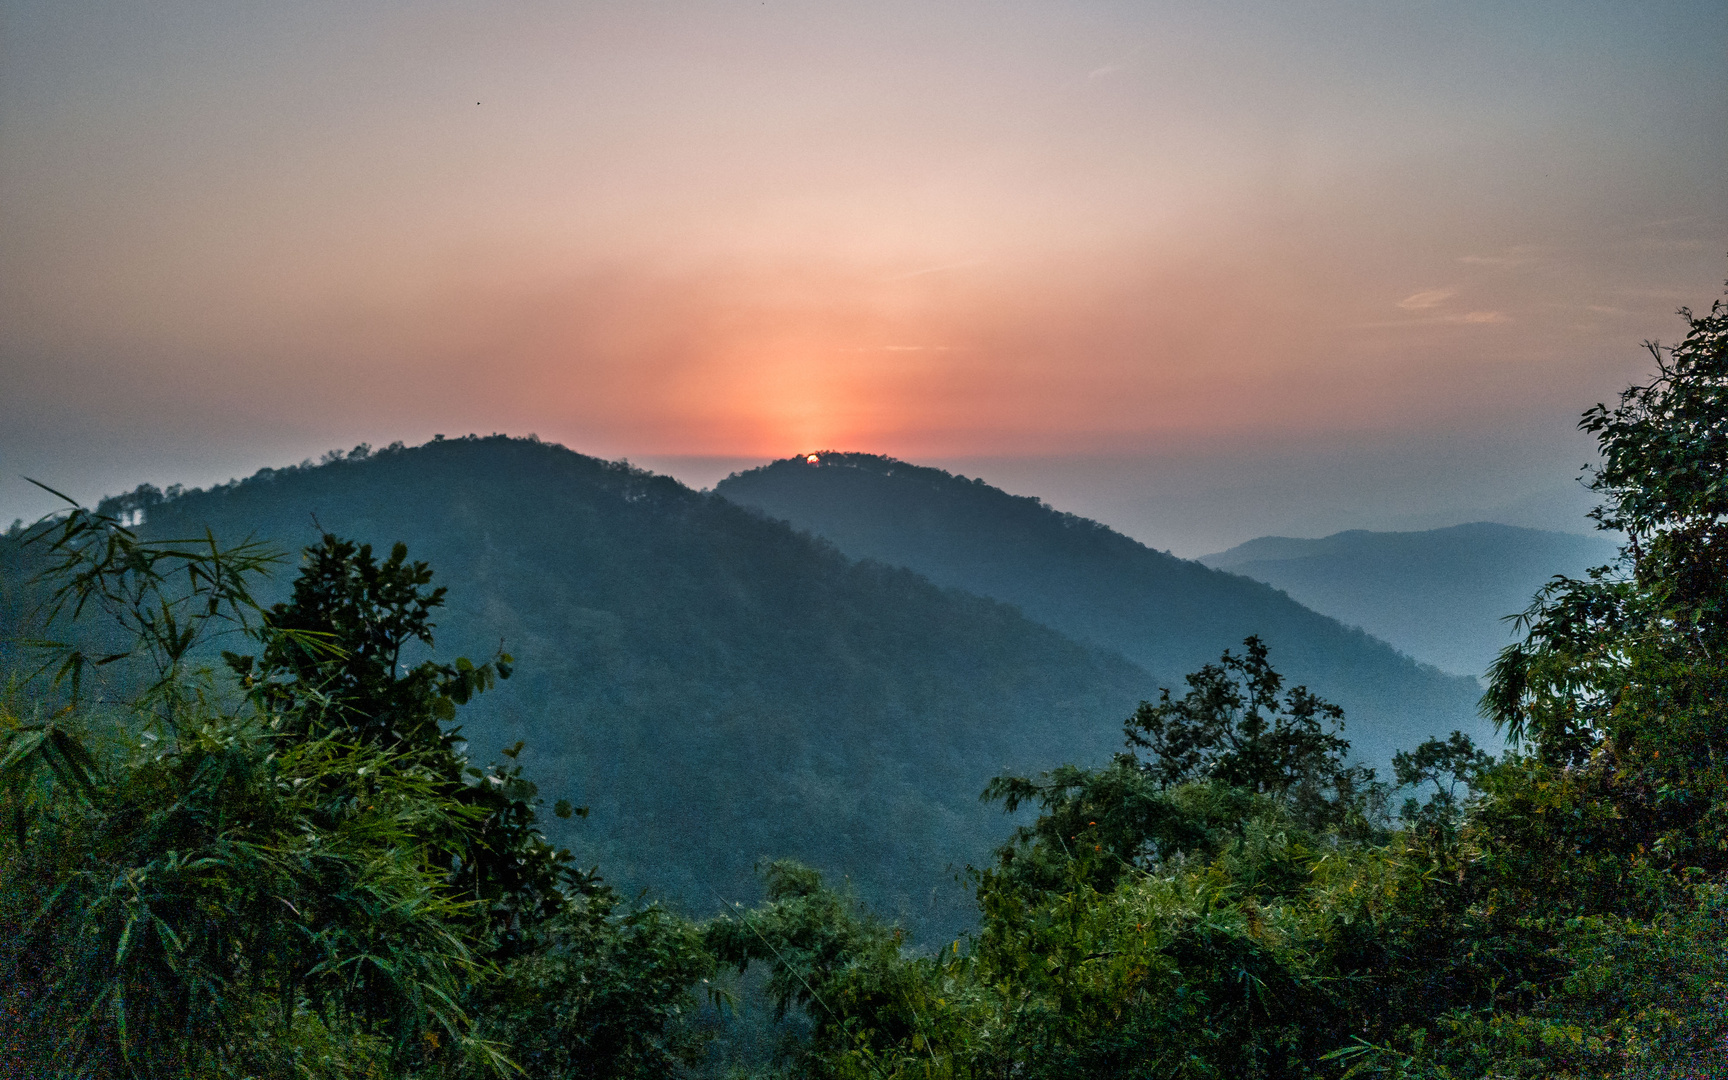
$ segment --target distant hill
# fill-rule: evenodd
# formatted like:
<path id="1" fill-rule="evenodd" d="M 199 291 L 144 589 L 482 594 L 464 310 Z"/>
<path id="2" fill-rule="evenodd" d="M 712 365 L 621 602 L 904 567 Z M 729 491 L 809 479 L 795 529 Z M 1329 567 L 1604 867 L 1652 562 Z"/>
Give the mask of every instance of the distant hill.
<path id="1" fill-rule="evenodd" d="M 1152 688 L 1148 675 L 1123 659 L 1074 642 L 1001 603 L 939 587 L 909 570 L 849 560 L 828 544 L 671 479 L 531 441 L 496 438 L 451 440 L 259 474 L 212 490 L 156 495 L 144 490 L 104 504 L 109 510 L 143 511 L 148 535 L 182 535 L 208 526 L 229 539 L 255 533 L 292 552 L 315 539 L 314 525 L 384 547 L 405 539 L 414 558 L 428 560 L 450 596 L 437 630 L 438 655 L 488 656 L 502 644 L 517 657 L 517 675 L 462 711 L 466 731 L 482 758 L 521 738 L 529 744 L 522 759 L 549 799 L 567 797 L 594 809 L 587 821 L 550 822 L 559 838 L 625 888 L 650 887 L 698 912 L 758 894 L 751 868 L 760 857 L 793 856 L 852 879 L 865 899 L 934 933 L 955 933 L 971 916 L 948 865 L 982 861 L 1013 824 L 977 795 L 999 770 L 1037 770 L 1065 760 L 1100 761 L 1120 745 L 1120 722 Z"/>
<path id="2" fill-rule="evenodd" d="M 1269 643 L 1278 670 L 1347 708 L 1351 721 L 1346 733 L 1366 759 L 1386 762 L 1393 751 L 1458 728 L 1491 742 L 1494 737 L 1474 712 L 1480 689 L 1473 680 L 1419 665 L 1384 642 L 1307 608 L 1267 585 L 1148 548 L 1096 522 L 1056 511 L 1036 499 L 1011 495 L 983 482 L 875 455 L 827 452 L 814 464 L 797 457 L 733 475 L 716 486 L 717 493 L 828 539 L 849 555 L 913 568 L 936 582 L 1014 603 L 1030 617 L 1093 645 L 1117 651 L 1179 689 L 1180 677 L 1256 633 Z"/>
<path id="3" fill-rule="evenodd" d="M 1315 610 L 1364 629 L 1418 659 L 1449 671 L 1481 675 L 1515 631 L 1502 617 L 1527 609 L 1534 592 L 1554 574 L 1576 575 L 1613 559 L 1617 544 L 1605 536 L 1550 532 L 1482 522 L 1418 532 L 1385 533 L 1354 530 L 1318 539 L 1263 537 L 1199 560 L 1205 564 L 1268 583 Z"/>

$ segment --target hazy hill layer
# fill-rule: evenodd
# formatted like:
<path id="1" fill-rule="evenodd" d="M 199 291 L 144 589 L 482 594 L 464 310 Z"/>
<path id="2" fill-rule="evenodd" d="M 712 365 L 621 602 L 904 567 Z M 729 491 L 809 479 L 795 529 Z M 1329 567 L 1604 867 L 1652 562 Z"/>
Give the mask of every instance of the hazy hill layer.
<path id="1" fill-rule="evenodd" d="M 910 567 L 938 582 L 1016 604 L 1030 617 L 1083 641 L 1119 652 L 1168 682 L 1212 659 L 1253 633 L 1269 642 L 1276 668 L 1344 706 L 1352 720 L 1346 734 L 1369 760 L 1388 760 L 1392 751 L 1456 728 L 1492 739 L 1474 712 L 1479 689 L 1473 680 L 1419 665 L 1382 641 L 1309 609 L 1262 583 L 1155 551 L 1094 521 L 1055 511 L 1035 498 L 1014 496 L 976 480 L 875 455 L 824 452 L 815 464 L 798 457 L 730 476 L 715 491 L 832 541 L 849 555 Z"/>
<path id="2" fill-rule="evenodd" d="M 1120 722 L 1151 689 L 1146 673 L 1028 620 L 1008 605 L 938 587 L 906 569 L 855 563 L 824 542 L 673 480 L 536 442 L 497 438 L 442 441 L 314 467 L 262 472 L 244 482 L 160 500 L 134 494 L 108 506 L 144 509 L 147 533 L 172 536 L 209 525 L 230 538 L 255 533 L 293 551 L 315 539 L 313 516 L 325 529 L 383 546 L 401 538 L 433 566 L 450 599 L 437 631 L 439 655 L 489 655 L 502 644 L 517 657 L 517 675 L 464 710 L 466 730 L 483 757 L 520 738 L 530 747 L 522 758 L 548 798 L 568 797 L 594 811 L 558 836 L 615 881 L 654 888 L 699 912 L 758 894 L 751 867 L 762 856 L 793 856 L 852 878 L 867 900 L 935 929 L 954 930 L 963 911 L 949 865 L 981 861 L 1011 823 L 977 798 L 987 779 L 1004 769 L 1041 769 L 1063 760 L 1099 760 L 1120 744 Z"/>
<path id="3" fill-rule="evenodd" d="M 1273 585 L 1309 607 L 1366 630 L 1415 657 L 1449 671 L 1480 675 L 1516 634 L 1504 616 L 1524 611 L 1538 587 L 1556 574 L 1576 575 L 1613 559 L 1617 545 L 1605 536 L 1550 532 L 1489 523 L 1474 523 L 1420 532 L 1386 533 L 1353 530 L 1318 539 L 1262 537 L 1198 561 Z"/>

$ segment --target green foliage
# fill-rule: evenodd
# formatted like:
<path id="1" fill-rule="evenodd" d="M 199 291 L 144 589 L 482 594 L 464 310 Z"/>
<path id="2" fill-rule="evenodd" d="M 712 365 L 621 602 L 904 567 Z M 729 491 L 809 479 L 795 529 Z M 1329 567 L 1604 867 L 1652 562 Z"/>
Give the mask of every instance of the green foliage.
<path id="1" fill-rule="evenodd" d="M 1111 885 L 1124 870 L 1153 865 L 1186 853 L 1214 855 L 1239 836 L 1246 822 L 1275 808 L 1273 801 L 1248 791 L 1219 784 L 1188 784 L 1167 788 L 1126 756 L 1097 771 L 1065 765 L 1035 778 L 999 776 L 984 791 L 985 800 L 1000 800 L 1009 813 L 1034 802 L 1041 812 L 1034 823 L 1017 829 L 1012 842 L 997 853 L 1000 868 L 1016 877 L 1053 886 L 1070 871 L 1077 856 L 1101 886 Z"/>
<path id="2" fill-rule="evenodd" d="M 765 866 L 766 902 L 757 908 L 732 912 L 707 924 L 706 944 L 721 963 L 734 965 L 740 974 L 752 963 L 765 964 L 770 972 L 766 989 L 779 1016 L 795 1006 L 802 1009 L 812 1023 L 810 1039 L 793 1054 L 800 1075 L 848 1077 L 897 1075 L 891 1062 L 902 1049 L 929 1050 L 937 1035 L 931 1023 L 945 1023 L 950 1037 L 960 1036 L 946 999 L 937 994 L 942 985 L 954 986 L 953 972 L 939 960 L 910 958 L 904 951 L 904 935 L 858 908 L 853 898 L 824 887 L 819 872 L 784 859 Z"/>
<path id="3" fill-rule="evenodd" d="M 1133 761 L 1161 787 L 1207 778 L 1284 802 L 1298 802 L 1311 812 L 1347 813 L 1354 800 L 1366 797 L 1373 784 L 1374 770 L 1345 762 L 1350 744 L 1339 733 L 1344 726 L 1342 709 L 1298 685 L 1279 698 L 1284 678 L 1269 665 L 1267 647 L 1258 637 L 1248 637 L 1241 657 L 1226 650 L 1219 661 L 1187 676 L 1189 690 L 1182 699 L 1172 699 L 1170 688 L 1161 688 L 1158 704 L 1143 702 L 1123 727 L 1131 754 L 1149 750 L 1152 759 Z"/>
<path id="4" fill-rule="evenodd" d="M 397 543 L 384 563 L 377 562 L 370 547 L 325 534 L 320 544 L 308 549 L 290 601 L 274 605 L 265 615 L 264 649 L 258 658 L 227 653 L 223 657 L 266 707 L 282 712 L 308 731 L 335 731 L 368 744 L 430 747 L 455 741 L 439 724 L 454 719 L 456 707 L 511 673 L 511 656 L 502 653 L 493 661 L 477 666 L 461 657 L 452 665 L 426 660 L 409 670 L 402 662 L 405 646 L 432 643 L 433 611 L 444 603 L 446 588 L 423 590 L 433 575 L 426 562 L 408 562 L 406 544 Z"/>
<path id="5" fill-rule="evenodd" d="M 999 777 L 985 793 L 1012 808 L 1035 803 L 1043 812 L 999 851 L 997 863 L 974 877 L 981 921 L 974 936 L 931 955 L 909 952 L 897 934 L 859 914 L 808 870 L 783 864 L 768 867 L 770 903 L 709 927 L 710 941 L 723 961 L 769 963 L 778 1002 L 803 1009 L 813 1025 L 804 1065 L 810 1074 L 841 1077 L 1273 1076 L 1305 1076 L 1317 1058 L 1368 1024 L 1386 1028 L 1384 995 L 1365 972 L 1389 960 L 1389 947 L 1370 928 L 1393 918 L 1408 890 L 1434 870 L 1427 852 L 1335 815 L 1311 816 L 1294 782 L 1258 791 L 1213 771 L 1173 782 L 1128 752 L 1100 770 L 1061 767 L 1039 778 Z M 1252 644 L 1247 662 L 1198 674 L 1191 685 L 1213 691 L 1214 710 L 1199 697 L 1158 714 L 1167 738 L 1219 748 L 1213 763 L 1235 746 L 1217 734 L 1223 708 L 1236 724 L 1252 700 L 1265 714 L 1293 699 L 1265 701 L 1282 683 Z M 1295 752 L 1312 754 L 1303 770 L 1341 768 L 1346 743 L 1289 741 Z M 1230 696 L 1216 676 L 1245 667 L 1257 680 L 1258 698 Z"/>
<path id="6" fill-rule="evenodd" d="M 435 760 L 415 749 L 361 745 L 324 735 L 287 737 L 264 717 L 224 712 L 209 673 L 191 670 L 195 647 L 220 623 L 248 628 L 257 612 L 244 577 L 274 560 L 254 544 L 234 551 L 143 540 L 107 517 L 76 509 L 30 538 L 50 551 L 50 619 L 65 609 L 75 618 L 92 602 L 135 638 L 135 652 L 154 676 L 132 702 L 125 755 L 99 762 L 83 743 L 77 695 L 48 720 L 3 725 L 6 795 L 14 825 L 0 879 L 7 929 L 8 1011 L 21 1019 L 7 1030 L 9 1054 L 54 1063 L 63 1075 L 172 1076 L 297 1067 L 296 1018 L 303 1010 L 362 1035 L 398 1064 L 420 1060 L 424 1037 L 439 1030 L 461 1045 L 468 1022 L 456 998 L 480 965 L 469 942 L 454 927 L 465 907 L 429 856 L 428 838 L 471 829 L 477 815 L 441 791 Z M 78 679 L 82 661 L 69 649 L 53 677 Z"/>
<path id="7" fill-rule="evenodd" d="M 694 984 L 713 968 L 693 926 L 656 908 L 632 909 L 538 833 L 535 788 L 516 763 L 473 768 L 440 720 L 510 671 L 507 654 L 487 664 L 402 664 L 404 645 L 432 646 L 430 615 L 444 598 L 400 545 L 380 565 L 366 548 L 327 535 L 307 556 L 291 600 L 262 612 L 245 578 L 274 559 L 251 543 L 234 550 L 143 540 L 113 517 L 76 508 L 25 538 L 47 547 L 48 622 L 105 610 L 136 643 L 114 659 L 139 659 L 151 675 L 104 749 L 88 730 L 96 716 L 80 695 L 39 698 L 28 721 L 16 712 L 26 686 L 0 712 L 0 799 L 10 824 L 0 855 L 0 1061 L 27 1075 L 81 1077 L 499 1075 L 532 1064 L 535 1077 L 656 1075 Z M 252 637 L 263 657 L 222 654 L 240 682 L 230 688 L 197 662 L 202 641 L 231 627 Z M 75 685 L 86 663 L 67 646 L 42 672 Z"/>
<path id="8" fill-rule="evenodd" d="M 610 890 L 593 889 L 535 927 L 531 937 L 503 967 L 496 995 L 488 1006 L 483 1031 L 509 1048 L 513 1060 L 532 1077 L 655 1078 L 691 1069 L 703 1059 L 706 1039 L 695 1019 L 698 1004 L 689 991 L 698 986 L 714 987 L 715 962 L 695 925 L 655 904 L 628 910 Z"/>
<path id="9" fill-rule="evenodd" d="M 1647 708 L 1660 708 L 1666 721 L 1707 705 L 1722 673 L 1715 662 L 1728 624 L 1724 619 L 1725 544 L 1728 540 L 1728 368 L 1728 304 L 1718 300 L 1706 316 L 1682 312 L 1689 322 L 1689 334 L 1675 347 L 1647 345 L 1659 369 L 1651 382 L 1626 389 L 1614 410 L 1600 404 L 1587 412 L 1579 427 L 1597 436 L 1604 462 L 1590 485 L 1606 499 L 1594 514 L 1603 527 L 1623 531 L 1627 541 L 1618 564 L 1597 569 L 1582 580 L 1561 578 L 1552 583 L 1523 617 L 1527 638 L 1500 658 L 1486 702 L 1496 718 L 1515 735 L 1530 737 L 1547 760 L 1579 760 L 1598 739 L 1617 742 L 1622 727 L 1630 734 Z M 1647 686 L 1681 698 L 1652 700 L 1642 692 Z M 1656 665 L 1649 679 L 1638 678 L 1645 665 Z"/>
<path id="10" fill-rule="evenodd" d="M 1423 831 L 1455 829 L 1463 812 L 1462 794 L 1469 792 L 1495 763 L 1494 756 L 1477 748 L 1465 733 L 1455 731 L 1445 740 L 1431 739 L 1412 751 L 1401 751 L 1393 757 L 1394 775 L 1398 786 L 1413 791 L 1400 810 L 1400 819 Z M 1419 794 L 1428 794 L 1425 802 Z"/>
<path id="11" fill-rule="evenodd" d="M 807 1075 L 844 1077 L 1307 1076 L 1320 1055 L 1379 1018 L 1386 1002 L 1367 972 L 1347 966 L 1366 961 L 1362 929 L 1395 909 L 1400 885 L 1420 875 L 1402 848 L 1340 847 L 1302 832 L 1268 799 L 1242 792 L 1263 813 L 1213 854 L 1185 853 L 1149 869 L 1125 868 L 1106 885 L 1096 866 L 1108 856 L 1083 843 L 1051 857 L 1052 874 L 1030 881 L 1005 865 L 979 876 L 979 934 L 934 954 L 918 954 L 797 868 L 773 867 L 770 904 L 710 928 L 717 954 L 770 963 L 782 1002 L 803 1005 L 814 1027 L 802 1064 Z M 1189 785 L 1178 790 L 1200 804 L 1228 790 L 1213 785 Z"/>
<path id="12" fill-rule="evenodd" d="M 181 710 L 194 706 L 198 682 L 186 676 L 196 651 L 214 632 L 245 632 L 258 609 L 247 580 L 279 563 L 281 557 L 251 538 L 235 545 L 220 545 L 208 529 L 201 539 L 143 539 L 110 516 L 91 513 L 68 498 L 69 511 L 41 522 L 21 538 L 23 546 L 39 548 L 43 565 L 37 579 L 49 585 L 31 618 L 46 630 L 95 610 L 119 633 L 120 649 L 92 656 L 76 643 L 42 640 L 26 642 L 54 657 L 37 674 L 52 670 L 52 686 L 68 685 L 73 703 L 78 702 L 87 672 L 121 661 L 143 660 L 150 675 L 146 688 L 130 705 L 173 729 Z"/>
<path id="13" fill-rule="evenodd" d="M 1009 813 L 1035 801 L 1041 813 L 1035 824 L 1018 829 L 1012 843 L 999 852 L 1000 872 L 1050 887 L 1079 859 L 1098 888 L 1110 888 L 1124 870 L 1151 870 L 1172 859 L 1216 857 L 1255 823 L 1276 819 L 1281 827 L 1333 831 L 1353 839 L 1374 834 L 1388 795 L 1367 766 L 1347 764 L 1349 744 L 1340 734 L 1343 711 L 1298 686 L 1279 698 L 1283 678 L 1271 667 L 1265 645 L 1251 636 L 1241 657 L 1230 653 L 1188 676 L 1189 692 L 1179 700 L 1165 687 L 1157 704 L 1142 702 L 1123 727 L 1128 750 L 1107 767 L 1094 770 L 1065 765 L 1036 779 L 1000 775 L 984 789 L 984 800 L 1001 800 Z"/>
<path id="14" fill-rule="evenodd" d="M 1591 483 L 1604 500 L 1593 517 L 1626 537 L 1618 560 L 1578 578 L 1557 577 L 1519 620 L 1526 635 L 1495 664 L 1483 708 L 1531 751 L 1489 768 L 1458 754 L 1409 766 L 1461 764 L 1482 794 L 1461 816 L 1457 888 L 1437 919 L 1503 971 L 1489 1000 L 1438 1012 L 1426 1023 L 1405 1025 L 1387 1044 L 1349 1048 L 1354 1071 L 1413 1076 L 1713 1076 L 1724 1071 L 1722 876 L 1728 869 L 1728 815 L 1721 616 L 1728 585 L 1723 553 L 1728 461 L 1728 307 L 1718 300 L 1707 316 L 1684 311 L 1689 333 L 1676 347 L 1647 346 L 1658 368 L 1652 380 L 1586 412 L 1579 426 L 1597 437 L 1603 460 Z"/>
<path id="15" fill-rule="evenodd" d="M 1728 916 L 1721 885 L 1699 886 L 1682 902 L 1650 920 L 1603 916 L 1570 918 L 1549 928 L 1553 955 L 1564 963 L 1563 972 L 1547 981 L 1540 1000 L 1445 1011 L 1424 1025 L 1404 1024 L 1378 1042 L 1360 1038 L 1328 1057 L 1344 1067 L 1343 1076 L 1381 1076 L 1423 1080 L 1498 1078 L 1674 1080 L 1723 1075 L 1728 1069 L 1728 1023 L 1721 1005 L 1722 987 L 1728 984 L 1728 951 L 1723 948 Z"/>
<path id="16" fill-rule="evenodd" d="M 1728 670 L 1721 658 L 1728 634 L 1723 614 L 1728 598 L 1728 491 L 1722 478 L 1728 471 L 1728 306 L 1719 300 L 1704 317 L 1686 312 L 1688 336 L 1672 349 L 1650 344 L 1658 372 L 1650 382 L 1627 389 L 1616 408 L 1599 405 L 1586 413 L 1580 426 L 1597 436 L 1604 460 L 1591 485 L 1606 498 L 1596 515 L 1605 528 L 1623 529 L 1627 539 L 1619 562 L 1580 579 L 1556 579 L 1523 617 L 1528 636 L 1499 660 L 1484 704 L 1509 731 L 1530 741 L 1540 761 L 1567 772 L 1615 811 L 1612 836 L 1590 846 L 1611 848 L 1624 860 L 1645 852 L 1667 869 L 1696 866 L 1715 873 L 1728 868 L 1728 776 L 1723 769 Z"/>
<path id="17" fill-rule="evenodd" d="M 415 1061 L 424 1035 L 437 1030 L 458 1041 L 468 1023 L 456 999 L 478 966 L 470 944 L 453 928 L 462 908 L 424 857 L 423 834 L 461 826 L 463 809 L 435 797 L 435 777 L 421 764 L 319 740 L 268 753 L 253 726 L 213 718 L 169 748 L 140 752 L 117 767 L 89 805 L 36 816 L 25 845 L 7 852 L 5 909 L 29 915 L 10 926 L 4 966 L 25 976 L 9 989 L 25 1018 L 15 1035 L 74 1077 L 99 1064 L 127 1076 L 170 1076 L 290 1065 L 300 1011 L 379 1037 L 392 1060 Z"/>
<path id="18" fill-rule="evenodd" d="M 558 912 L 570 887 L 582 892 L 588 879 L 571 871 L 571 856 L 549 844 L 537 829 L 536 787 L 514 763 L 522 744 L 503 750 L 510 764 L 475 769 L 460 751 L 460 732 L 443 727 L 470 698 L 511 675 L 513 658 L 506 652 L 479 666 L 462 656 L 447 665 L 427 658 L 410 668 L 403 661 L 405 647 L 432 646 L 433 614 L 444 602 L 445 588 L 426 589 L 433 575 L 426 562 L 408 562 L 406 545 L 398 543 L 381 564 L 365 546 L 326 533 L 318 545 L 308 548 L 290 600 L 271 607 L 263 616 L 261 656 L 222 655 L 261 714 L 286 735 L 335 738 L 427 756 L 443 782 L 440 794 L 469 809 L 477 824 L 439 838 L 440 860 L 460 894 L 477 901 L 484 916 L 500 927 Z"/>

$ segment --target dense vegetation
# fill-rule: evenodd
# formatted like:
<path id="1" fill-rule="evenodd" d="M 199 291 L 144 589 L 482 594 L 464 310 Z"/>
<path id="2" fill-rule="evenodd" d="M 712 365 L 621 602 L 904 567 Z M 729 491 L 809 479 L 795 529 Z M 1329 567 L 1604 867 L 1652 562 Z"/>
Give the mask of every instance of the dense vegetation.
<path id="1" fill-rule="evenodd" d="M 513 763 L 475 768 L 446 724 L 464 702 L 513 674 L 514 658 L 403 661 L 441 602 L 424 565 L 325 535 L 309 548 L 291 595 L 265 608 L 246 585 L 265 558 L 255 547 L 142 539 L 106 515 L 74 510 L 34 534 L 61 606 L 108 614 L 131 643 L 115 653 L 53 648 L 43 687 L 15 692 L 5 714 L 0 865 L 0 1060 L 25 1076 L 647 1076 L 704 1070 L 701 995 L 732 969 L 766 970 L 765 993 L 806 1023 L 778 1068 L 810 1077 L 1684 1077 L 1728 1075 L 1728 723 L 1728 627 L 1728 305 L 1716 304 L 1672 350 L 1655 349 L 1656 376 L 1582 420 L 1602 445 L 1599 522 L 1628 537 L 1616 563 L 1546 586 L 1493 670 L 1483 707 L 1516 745 L 1496 759 L 1459 734 L 1400 753 L 1386 782 L 1350 761 L 1336 706 L 1280 676 L 1257 637 L 1127 715 L 1123 751 L 1106 764 L 995 778 L 985 797 L 1039 810 L 974 876 L 976 931 L 937 950 L 919 949 L 795 862 L 766 866 L 767 900 L 696 924 L 654 906 L 632 907 L 542 837 L 535 791 Z M 132 666 L 134 688 L 107 743 L 88 686 L 95 671 Z M 225 632 L 221 673 L 200 668 L 200 642 Z"/>
<path id="2" fill-rule="evenodd" d="M 1362 628 L 1417 659 L 1452 672 L 1481 675 L 1516 634 L 1502 617 L 1523 607 L 1531 595 L 1556 574 L 1579 576 L 1614 557 L 1615 543 L 1607 536 L 1578 535 L 1479 522 L 1417 532 L 1375 532 L 1352 530 L 1317 539 L 1262 537 L 1198 560 L 1206 565 L 1268 583 L 1314 610 Z"/>
<path id="3" fill-rule="evenodd" d="M 680 1053 L 664 1029 L 683 1010 L 688 987 L 714 969 L 691 927 L 652 908 L 623 912 L 614 893 L 538 832 L 536 790 L 515 764 L 473 767 L 446 723 L 459 705 L 510 675 L 512 657 L 403 664 L 405 646 L 430 642 L 429 617 L 442 600 L 425 564 L 409 562 L 401 544 L 385 559 L 332 535 L 310 550 L 290 600 L 263 609 L 247 582 L 273 558 L 254 545 L 141 540 L 110 517 L 77 509 L 31 536 L 50 562 L 50 612 L 100 612 L 132 636 L 131 648 L 102 656 L 54 646 L 49 685 L 31 708 L 11 701 L 1 715 L 0 806 L 8 826 L 0 863 L 0 1061 L 9 1076 L 245 1076 L 488 1075 L 530 1066 L 553 1075 L 659 1075 Z M 103 707 L 86 696 L 89 671 L 129 662 L 136 687 L 105 747 L 94 724 Z M 249 650 L 222 652 L 228 680 L 197 664 L 200 646 L 215 637 Z"/>
<path id="4" fill-rule="evenodd" d="M 1056 511 L 1035 498 L 1014 496 L 980 481 L 871 454 L 825 452 L 776 462 L 726 478 L 715 492 L 828 539 L 849 555 L 912 568 L 937 583 L 1012 603 L 1032 618 L 1082 642 L 1116 652 L 1165 680 L 1178 678 L 1254 634 L 1268 643 L 1289 675 L 1347 709 L 1357 752 L 1384 767 L 1398 748 L 1459 728 L 1485 741 L 1493 737 L 1474 710 L 1480 687 L 1474 680 L 1422 667 L 1381 641 L 1306 608 L 1269 586 L 1149 548 L 1094 521 Z"/>

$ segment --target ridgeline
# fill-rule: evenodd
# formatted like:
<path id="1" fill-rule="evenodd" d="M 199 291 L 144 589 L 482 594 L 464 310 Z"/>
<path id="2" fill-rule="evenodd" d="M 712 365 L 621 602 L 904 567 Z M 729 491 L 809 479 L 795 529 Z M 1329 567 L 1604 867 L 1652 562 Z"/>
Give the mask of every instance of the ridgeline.
<path id="1" fill-rule="evenodd" d="M 910 567 L 937 583 L 1015 604 L 1030 617 L 1088 644 L 1117 652 L 1179 690 L 1176 674 L 1197 669 L 1254 633 L 1266 641 L 1284 676 L 1343 706 L 1349 718 L 1347 734 L 1359 755 L 1383 769 L 1395 751 L 1457 728 L 1490 745 L 1497 740 L 1475 714 L 1480 688 L 1475 681 L 1421 665 L 1367 634 L 1308 609 L 1273 587 L 1147 547 L 1094 521 L 1056 511 L 1036 498 L 1015 496 L 977 480 L 870 454 L 824 452 L 813 465 L 804 458 L 789 459 L 728 477 L 715 491 L 828 540 L 851 557 Z"/>

